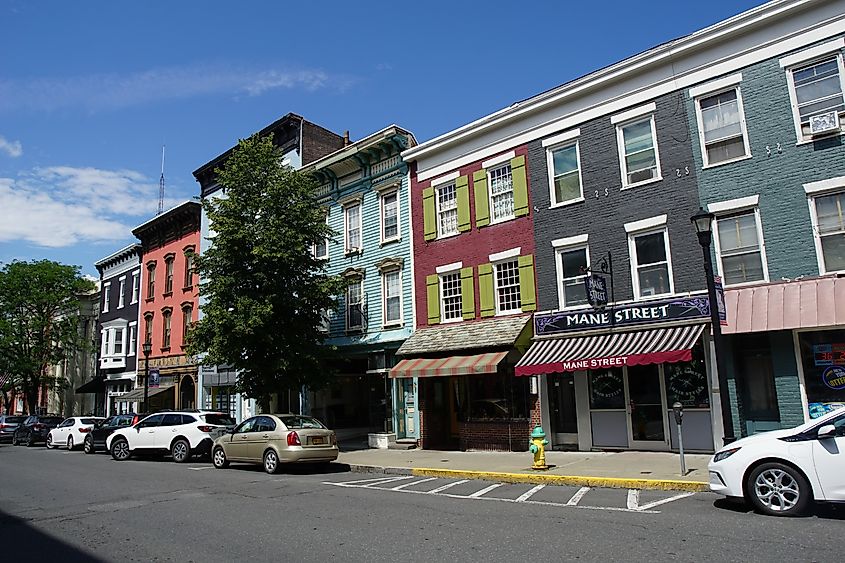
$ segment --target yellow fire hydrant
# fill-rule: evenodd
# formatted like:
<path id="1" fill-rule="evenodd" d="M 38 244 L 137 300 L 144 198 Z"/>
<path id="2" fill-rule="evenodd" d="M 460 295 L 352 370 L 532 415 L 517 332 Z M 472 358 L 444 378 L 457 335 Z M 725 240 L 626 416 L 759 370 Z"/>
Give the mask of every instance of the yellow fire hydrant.
<path id="1" fill-rule="evenodd" d="M 536 426 L 532 431 L 529 450 L 534 454 L 534 460 L 532 469 L 539 470 L 543 470 L 548 469 L 545 457 L 545 446 L 550 443 L 545 439 L 546 436 L 541 426 Z"/>

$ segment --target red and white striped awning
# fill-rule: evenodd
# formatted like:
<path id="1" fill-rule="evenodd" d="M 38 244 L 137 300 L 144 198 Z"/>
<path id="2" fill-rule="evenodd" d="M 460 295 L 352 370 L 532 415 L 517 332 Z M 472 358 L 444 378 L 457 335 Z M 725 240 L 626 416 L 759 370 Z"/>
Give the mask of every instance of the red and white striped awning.
<path id="1" fill-rule="evenodd" d="M 389 375 L 393 378 L 416 377 L 450 376 L 471 375 L 475 374 L 496 373 L 499 363 L 504 359 L 508 352 L 496 352 L 465 356 L 455 356 L 440 358 L 403 359 L 394 367 L 390 371 Z"/>
<path id="2" fill-rule="evenodd" d="M 617 332 L 566 338 L 559 338 L 536 341 L 516 365 L 516 375 L 532 375 L 624 366 L 690 361 L 692 357 L 692 348 L 704 330 L 705 324 L 650 329 L 630 332 Z"/>

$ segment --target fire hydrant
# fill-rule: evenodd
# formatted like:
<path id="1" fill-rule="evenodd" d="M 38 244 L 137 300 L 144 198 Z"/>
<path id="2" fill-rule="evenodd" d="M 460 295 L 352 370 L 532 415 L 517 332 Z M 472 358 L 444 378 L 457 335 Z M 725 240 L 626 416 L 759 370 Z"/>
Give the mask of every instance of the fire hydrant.
<path id="1" fill-rule="evenodd" d="M 541 426 L 536 426 L 532 431 L 529 450 L 534 454 L 534 460 L 532 469 L 539 470 L 543 470 L 548 469 L 545 457 L 545 446 L 550 443 L 545 439 L 546 436 Z"/>

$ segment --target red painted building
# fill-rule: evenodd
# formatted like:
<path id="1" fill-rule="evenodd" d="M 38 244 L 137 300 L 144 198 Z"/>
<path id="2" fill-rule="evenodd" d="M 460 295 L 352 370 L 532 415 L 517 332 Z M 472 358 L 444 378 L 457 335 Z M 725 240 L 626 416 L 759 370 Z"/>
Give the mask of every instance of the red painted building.
<path id="1" fill-rule="evenodd" d="M 142 243 L 142 258 L 140 327 L 137 345 L 139 392 L 143 387 L 146 364 L 143 352 L 143 342 L 150 342 L 152 346 L 148 359 L 150 371 L 158 370 L 160 377 L 159 388 L 150 388 L 149 411 L 171 408 L 195 408 L 197 404 L 197 365 L 195 360 L 186 353 L 185 338 L 188 328 L 198 317 L 198 278 L 193 271 L 192 256 L 200 251 L 200 220 L 201 204 L 189 200 L 167 211 L 134 229 L 133 233 Z"/>
<path id="2" fill-rule="evenodd" d="M 527 183 L 527 147 L 521 146 L 471 162 L 442 162 L 420 175 L 413 148 L 403 155 L 411 164 L 411 207 L 412 211 L 416 331 L 397 352 L 402 358 L 390 376 L 412 380 L 417 384 L 404 386 L 413 406 L 420 408 L 421 448 L 458 449 L 525 450 L 537 409 L 537 396 L 529 378 L 515 378 L 514 365 L 528 347 L 532 335 L 531 312 L 536 310 L 534 259 L 533 210 Z"/>

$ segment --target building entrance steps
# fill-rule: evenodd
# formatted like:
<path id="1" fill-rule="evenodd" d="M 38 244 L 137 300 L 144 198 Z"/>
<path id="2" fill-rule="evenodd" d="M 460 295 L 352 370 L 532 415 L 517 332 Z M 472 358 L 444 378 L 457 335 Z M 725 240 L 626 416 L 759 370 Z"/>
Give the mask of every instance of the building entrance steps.
<path id="1" fill-rule="evenodd" d="M 466 479 L 473 478 L 498 481 L 597 487 L 699 491 L 707 490 L 709 455 L 689 454 L 685 456 L 687 475 L 680 475 L 679 454 L 664 452 L 569 452 L 551 451 L 546 453 L 547 463 L 552 467 L 547 471 L 539 472 L 531 469 L 532 457 L 529 453 L 470 451 L 404 450 L 382 450 L 341 451 L 337 461 L 346 464 L 354 471 L 450 477 Z"/>

